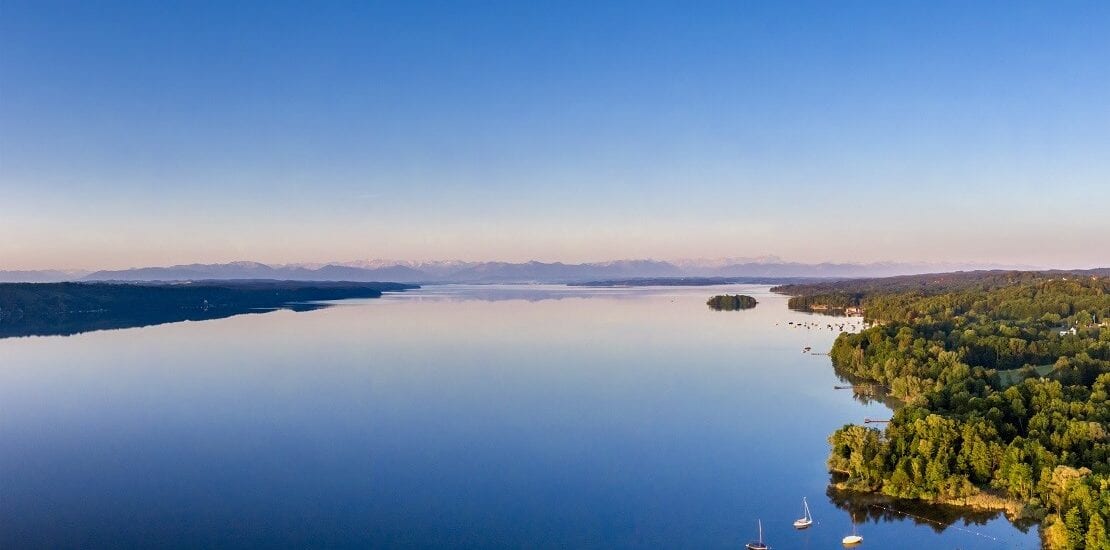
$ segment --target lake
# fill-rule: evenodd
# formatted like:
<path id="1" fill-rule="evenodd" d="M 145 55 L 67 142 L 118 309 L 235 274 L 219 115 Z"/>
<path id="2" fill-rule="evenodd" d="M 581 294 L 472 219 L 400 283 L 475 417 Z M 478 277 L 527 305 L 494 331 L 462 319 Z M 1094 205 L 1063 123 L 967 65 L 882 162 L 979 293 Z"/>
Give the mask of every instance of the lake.
<path id="1" fill-rule="evenodd" d="M 75 335 L 0 339 L 0 548 L 216 547 L 593 548 L 741 548 L 762 521 L 765 539 L 774 548 L 836 548 L 852 528 L 852 509 L 866 548 L 1038 548 L 1036 528 L 1021 531 L 999 515 L 890 503 L 879 508 L 828 492 L 827 436 L 842 424 L 891 416 L 882 402 L 864 403 L 841 389 L 827 356 L 803 354 L 804 347 L 827 351 L 838 332 L 825 326 L 845 319 L 793 312 L 765 286 L 605 289 L 518 285 L 484 286 L 437 286 L 305 312 L 284 311 Z M 711 311 L 705 299 L 723 292 L 750 294 L 761 302 L 751 311 Z M 807 496 L 816 523 L 804 532 L 791 528 Z M 788 323 L 816 323 L 818 328 L 796 328 Z"/>

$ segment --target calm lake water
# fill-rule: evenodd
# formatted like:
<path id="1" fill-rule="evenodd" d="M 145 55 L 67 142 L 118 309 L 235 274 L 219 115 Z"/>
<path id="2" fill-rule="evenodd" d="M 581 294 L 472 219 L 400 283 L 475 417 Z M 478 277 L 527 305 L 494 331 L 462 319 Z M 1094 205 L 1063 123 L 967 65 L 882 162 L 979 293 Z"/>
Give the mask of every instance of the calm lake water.
<path id="1" fill-rule="evenodd" d="M 60 337 L 0 339 L 0 548 L 214 547 L 601 548 L 626 547 L 739 548 L 756 534 L 756 520 L 762 518 L 766 541 L 774 548 L 837 548 L 852 524 L 843 499 L 828 493 L 827 436 L 841 424 L 890 416 L 881 403 L 864 404 L 841 390 L 827 358 L 800 353 L 804 346 L 827 351 L 837 333 L 823 326 L 844 320 L 792 312 L 767 287 L 739 285 L 707 288 L 579 289 L 555 286 L 443 286 L 307 312 L 285 311 Z M 955 524 L 946 528 L 855 503 L 863 548 L 1038 548 L 1036 529 L 1023 533 L 1000 516 L 953 517 L 950 510 L 913 508 L 914 514 Z M 715 313 L 703 303 L 709 296 L 725 291 L 752 294 L 761 302 L 754 310 Z M 805 495 L 817 522 L 807 532 L 793 530 Z M 791 328 L 790 321 L 819 323 L 822 328 Z"/>

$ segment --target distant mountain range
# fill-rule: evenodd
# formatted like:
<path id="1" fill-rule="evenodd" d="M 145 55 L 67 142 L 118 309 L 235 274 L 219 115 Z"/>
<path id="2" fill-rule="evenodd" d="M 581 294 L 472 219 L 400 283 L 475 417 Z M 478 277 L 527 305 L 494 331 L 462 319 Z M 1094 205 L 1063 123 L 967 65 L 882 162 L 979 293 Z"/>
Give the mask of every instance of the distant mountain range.
<path id="1" fill-rule="evenodd" d="M 523 263 L 442 261 L 414 262 L 375 260 L 321 264 L 270 265 L 245 261 L 217 264 L 194 264 L 89 272 L 52 270 L 38 271 L 0 271 L 0 282 L 115 281 L 165 281 L 271 279 L 275 280 L 431 283 L 574 283 L 615 279 L 684 277 L 830 278 L 835 279 L 905 275 L 979 269 L 1037 269 L 1029 266 L 1006 266 L 986 264 L 925 263 L 827 263 L 809 264 L 783 261 L 775 257 L 705 260 L 660 261 L 654 260 L 623 260 L 593 263 L 527 262 Z"/>
<path id="2" fill-rule="evenodd" d="M 7 282 L 59 282 L 79 280 L 89 274 L 89 271 L 69 270 L 0 270 L 0 283 Z"/>

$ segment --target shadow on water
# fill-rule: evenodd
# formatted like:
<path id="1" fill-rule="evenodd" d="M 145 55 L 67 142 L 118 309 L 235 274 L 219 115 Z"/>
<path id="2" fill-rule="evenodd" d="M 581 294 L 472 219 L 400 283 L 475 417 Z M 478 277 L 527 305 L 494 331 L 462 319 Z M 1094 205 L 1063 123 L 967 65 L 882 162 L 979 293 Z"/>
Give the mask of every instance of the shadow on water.
<path id="1" fill-rule="evenodd" d="M 852 375 L 833 363 L 834 374 L 845 385 L 837 387 L 851 386 L 853 399 L 865 405 L 877 403 L 885 406 L 893 411 L 902 407 L 904 403 L 890 395 L 887 387 L 869 380 Z"/>
<path id="2" fill-rule="evenodd" d="M 838 508 L 847 511 L 856 522 L 887 523 L 910 520 L 917 525 L 927 526 L 937 533 L 941 533 L 951 528 L 964 529 L 974 531 L 975 526 L 984 526 L 1003 515 L 1002 511 L 977 509 L 964 506 L 926 503 L 916 500 L 900 499 L 879 494 L 842 490 L 835 487 L 835 482 L 840 481 L 839 476 L 833 474 L 826 492 L 829 502 Z M 1034 520 L 1012 522 L 1015 527 L 1025 534 L 1036 524 Z"/>

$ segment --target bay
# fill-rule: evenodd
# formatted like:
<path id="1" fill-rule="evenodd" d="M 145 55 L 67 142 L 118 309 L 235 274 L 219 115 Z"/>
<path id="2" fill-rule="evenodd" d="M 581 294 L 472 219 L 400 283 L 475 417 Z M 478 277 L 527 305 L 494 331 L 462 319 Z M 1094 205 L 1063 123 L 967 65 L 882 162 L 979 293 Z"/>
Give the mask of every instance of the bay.
<path id="1" fill-rule="evenodd" d="M 0 339 L 0 548 L 214 547 L 595 548 L 736 548 L 752 537 L 761 518 L 766 541 L 774 548 L 834 548 L 856 520 L 866 548 L 1037 548 L 1036 528 L 1020 530 L 998 515 L 886 502 L 882 508 L 828 492 L 827 435 L 843 424 L 891 416 L 887 406 L 843 392 L 826 356 L 801 353 L 807 345 L 820 352 L 829 349 L 842 323 L 858 326 L 858 321 L 789 311 L 785 299 L 756 284 L 686 288 L 582 288 L 536 285 L 442 285 L 305 312 L 288 311 L 75 335 Z M 727 292 L 753 295 L 760 303 L 749 311 L 712 311 L 704 303 L 709 296 Z M 807 496 L 816 524 L 803 532 L 791 528 Z"/>

